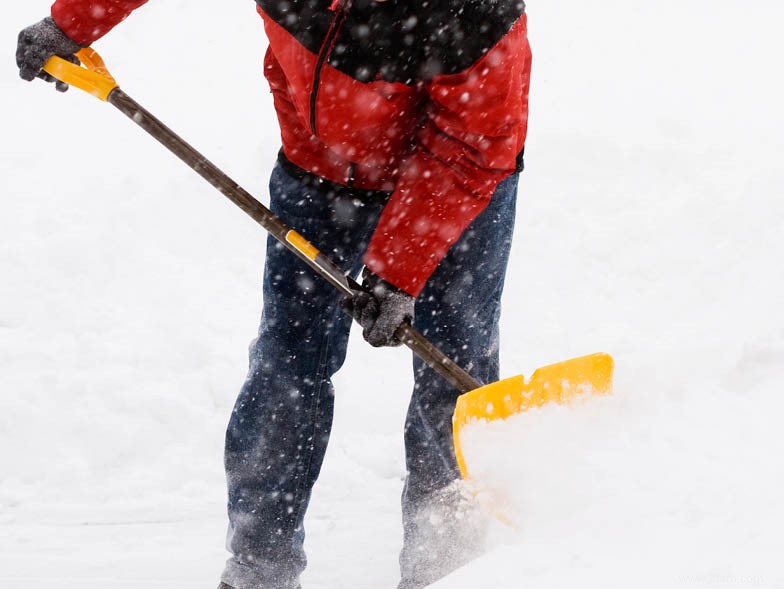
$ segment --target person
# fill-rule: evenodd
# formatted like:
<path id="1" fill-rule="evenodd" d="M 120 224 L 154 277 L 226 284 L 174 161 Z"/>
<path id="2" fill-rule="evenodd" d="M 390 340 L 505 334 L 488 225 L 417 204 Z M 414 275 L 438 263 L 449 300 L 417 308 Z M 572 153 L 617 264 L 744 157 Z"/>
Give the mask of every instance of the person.
<path id="1" fill-rule="evenodd" d="M 517 187 L 527 130 L 531 59 L 524 2 L 513 0 L 257 0 L 269 43 L 264 64 L 280 126 L 282 147 L 270 180 L 270 208 L 355 277 L 362 272 L 364 292 L 347 300 L 273 239 L 268 242 L 263 281 L 263 311 L 258 337 L 251 346 L 249 372 L 232 413 L 226 436 L 229 530 L 227 544 L 230 554 L 220 586 L 231 589 L 296 589 L 305 566 L 303 520 L 330 436 L 334 393 L 331 378 L 344 362 L 352 316 L 362 324 L 364 337 L 374 346 L 398 345 L 394 331 L 407 320 L 480 381 L 498 380 L 500 302 L 513 232 Z M 479 541 L 461 515 L 461 493 L 454 488 L 459 476 L 452 443 L 451 420 L 458 392 L 421 361 L 414 358 L 414 387 L 404 427 L 407 475 L 402 498 L 404 539 L 400 560 L 400 589 L 424 588 L 466 561 L 479 549 Z M 16 58 L 22 79 L 49 78 L 41 69 L 52 54 L 75 60 L 74 53 L 105 35 L 147 0 L 55 0 L 48 17 L 20 32 Z"/>

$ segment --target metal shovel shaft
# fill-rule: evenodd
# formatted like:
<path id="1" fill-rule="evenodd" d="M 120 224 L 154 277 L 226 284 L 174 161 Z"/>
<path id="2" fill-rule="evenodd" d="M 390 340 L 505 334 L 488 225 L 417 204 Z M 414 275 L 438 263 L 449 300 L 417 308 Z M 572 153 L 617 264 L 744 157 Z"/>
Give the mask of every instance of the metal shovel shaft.
<path id="1" fill-rule="evenodd" d="M 342 270 L 296 232 L 285 224 L 271 211 L 205 157 L 119 88 L 113 88 L 106 100 L 156 139 L 258 223 L 277 240 L 300 258 L 346 296 L 362 287 L 344 274 Z M 396 332 L 397 337 L 429 366 L 463 393 L 479 388 L 483 385 L 449 358 L 412 326 L 403 323 Z"/>

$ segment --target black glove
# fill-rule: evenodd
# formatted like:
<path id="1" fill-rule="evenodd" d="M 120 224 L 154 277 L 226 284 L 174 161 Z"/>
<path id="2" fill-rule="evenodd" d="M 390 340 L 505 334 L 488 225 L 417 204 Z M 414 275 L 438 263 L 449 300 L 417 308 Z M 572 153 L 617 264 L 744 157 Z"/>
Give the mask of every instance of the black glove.
<path id="1" fill-rule="evenodd" d="M 50 82 L 56 82 L 56 89 L 61 92 L 67 91 L 68 87 L 64 82 L 58 81 L 41 69 L 53 54 L 62 57 L 74 63 L 79 64 L 78 59 L 73 55 L 83 47 L 71 39 L 63 32 L 51 17 L 47 17 L 39 22 L 24 29 L 19 35 L 16 59 L 20 75 L 24 80 L 31 81 L 37 77 Z"/>
<path id="2" fill-rule="evenodd" d="M 399 346 L 402 342 L 394 336 L 396 330 L 402 323 L 413 321 L 415 298 L 369 271 L 365 269 L 363 273 L 363 290 L 356 291 L 354 295 L 343 299 L 343 306 L 360 324 L 363 328 L 363 336 L 373 347 L 394 346 Z"/>

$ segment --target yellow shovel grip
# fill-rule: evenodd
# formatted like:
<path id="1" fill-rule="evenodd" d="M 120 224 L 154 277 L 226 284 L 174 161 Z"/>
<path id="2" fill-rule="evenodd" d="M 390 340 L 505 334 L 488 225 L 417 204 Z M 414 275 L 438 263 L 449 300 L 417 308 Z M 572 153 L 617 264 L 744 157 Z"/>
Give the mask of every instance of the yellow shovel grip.
<path id="1" fill-rule="evenodd" d="M 289 230 L 286 235 L 286 241 L 296 248 L 301 253 L 311 260 L 315 261 L 320 252 L 318 249 L 309 242 L 300 234 L 293 230 Z"/>
<path id="2" fill-rule="evenodd" d="M 95 96 L 103 101 L 107 101 L 110 93 L 119 86 L 107 69 L 100 55 L 91 48 L 83 48 L 75 54 L 84 66 L 82 67 L 56 56 L 51 57 L 44 66 L 43 70 L 57 79 Z"/>

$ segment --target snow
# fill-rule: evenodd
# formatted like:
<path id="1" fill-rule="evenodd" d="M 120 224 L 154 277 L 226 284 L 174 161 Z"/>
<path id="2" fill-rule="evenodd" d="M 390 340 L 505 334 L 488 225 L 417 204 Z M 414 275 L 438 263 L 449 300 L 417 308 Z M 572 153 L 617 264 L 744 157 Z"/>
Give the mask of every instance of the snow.
<path id="1" fill-rule="evenodd" d="M 590 4 L 571 1 L 529 4 L 529 22 L 535 55 L 530 135 L 503 321 L 503 369 L 506 376 L 593 351 L 610 351 L 617 361 L 615 396 L 571 408 L 547 408 L 518 417 L 508 428 L 474 427 L 468 448 L 483 475 L 518 523 L 520 530 L 495 529 L 496 549 L 438 584 L 438 588 L 597 587 L 780 587 L 784 581 L 778 550 L 784 525 L 780 382 L 784 376 L 783 265 L 784 88 L 777 73 L 782 44 L 778 29 L 784 9 L 769 0 L 742 7 L 725 1 Z M 18 81 L 9 46 L 0 81 L 6 106 L 2 110 L 0 243 L 0 583 L 37 587 L 215 587 L 222 566 L 224 525 L 223 431 L 246 368 L 245 351 L 258 323 L 264 235 L 250 220 L 116 111 L 75 90 L 59 96 L 49 86 Z M 264 33 L 251 1 L 201 7 L 175 0 L 149 3 L 97 45 L 123 88 L 261 199 L 279 143 L 276 120 L 261 72 Z M 400 536 L 398 499 L 404 475 L 401 428 L 411 383 L 408 354 L 401 350 L 372 350 L 355 336 L 339 377 L 334 435 L 307 521 L 310 564 L 304 587 L 373 589 L 394 586 Z M 9 5 L 0 26 L 7 41 L 44 14 L 48 5 Z"/>
<path id="2" fill-rule="evenodd" d="M 610 399 L 593 399 L 569 408 L 548 407 L 502 422 L 470 427 L 466 433 L 467 457 L 477 480 L 485 487 L 480 496 L 512 519 L 519 528 L 516 537 L 501 539 L 513 547 L 493 554 L 473 568 L 483 571 L 499 568 L 507 572 L 492 587 L 518 587 L 502 563 L 516 553 L 515 567 L 533 586 L 556 586 L 571 574 L 592 586 L 615 585 L 622 579 L 636 578 L 635 572 L 651 567 L 653 576 L 634 585 L 686 586 L 690 580 L 717 578 L 759 578 L 780 583 L 784 578 L 778 558 L 784 524 L 784 510 L 778 505 L 784 466 L 777 458 L 784 448 L 776 415 L 761 415 L 759 407 L 717 386 L 694 382 L 686 383 L 690 393 L 676 403 L 669 399 L 664 404 L 618 395 Z"/>

